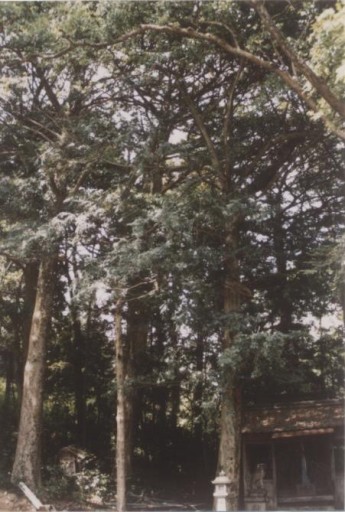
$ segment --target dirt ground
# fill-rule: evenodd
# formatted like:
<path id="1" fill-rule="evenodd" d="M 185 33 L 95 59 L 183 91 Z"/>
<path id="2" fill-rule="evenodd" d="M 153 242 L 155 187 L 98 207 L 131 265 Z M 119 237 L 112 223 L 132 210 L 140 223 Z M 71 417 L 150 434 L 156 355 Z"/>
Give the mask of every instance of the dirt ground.
<path id="1" fill-rule="evenodd" d="M 35 511 L 34 507 L 30 504 L 26 498 L 19 495 L 13 492 L 5 490 L 0 490 L 0 512 L 7 511 Z"/>
<path id="2" fill-rule="evenodd" d="M 134 503 L 130 503 L 128 508 L 133 512 L 148 512 L 170 510 L 175 510 L 176 512 L 188 510 L 194 511 L 201 510 L 205 510 L 205 508 L 199 504 L 191 504 L 175 503 L 171 501 L 158 501 L 144 498 Z M 21 492 L 14 489 L 0 489 L 0 512 L 36 512 L 36 510 L 25 496 Z M 106 505 L 98 503 L 84 502 L 83 504 L 65 500 L 58 500 L 48 504 L 53 506 L 53 510 L 64 512 L 71 511 L 75 512 L 80 511 L 86 512 L 99 510 L 111 512 L 115 510 L 115 504 L 111 504 Z"/>
<path id="3" fill-rule="evenodd" d="M 28 499 L 26 498 L 19 492 L 18 493 L 10 490 L 4 490 L 0 489 L 0 512 L 19 512 L 23 511 L 28 512 L 37 512 L 35 508 L 31 505 Z M 63 501 L 57 503 L 49 503 L 49 505 L 53 505 L 55 510 L 60 511 L 66 511 L 71 510 L 76 511 L 85 511 L 98 509 L 96 505 L 86 503 L 82 505 L 73 502 Z M 104 507 L 101 509 L 104 510 Z"/>

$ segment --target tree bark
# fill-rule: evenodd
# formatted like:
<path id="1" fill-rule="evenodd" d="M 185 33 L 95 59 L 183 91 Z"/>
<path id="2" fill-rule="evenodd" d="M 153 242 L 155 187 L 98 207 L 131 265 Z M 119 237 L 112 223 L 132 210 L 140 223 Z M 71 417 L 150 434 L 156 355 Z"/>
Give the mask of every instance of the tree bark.
<path id="1" fill-rule="evenodd" d="M 22 330 L 23 336 L 23 349 L 24 359 L 23 366 L 24 366 L 28 351 L 32 319 L 34 308 L 36 296 L 37 283 L 39 274 L 39 261 L 34 261 L 26 264 L 23 270 L 24 281 L 23 314 Z"/>
<path id="2" fill-rule="evenodd" d="M 239 495 L 240 487 L 240 457 L 241 435 L 241 413 L 240 392 L 236 385 L 236 381 L 234 371 L 228 369 L 224 378 L 223 390 L 221 404 L 220 440 L 218 458 L 218 470 L 223 470 L 231 481 L 227 503 L 227 510 L 238 510 Z M 225 315 L 230 315 L 239 312 L 241 300 L 240 286 L 238 272 L 238 264 L 236 255 L 237 243 L 238 220 L 235 219 L 226 226 L 226 258 L 224 272 L 224 291 L 223 306 Z M 223 350 L 229 349 L 233 345 L 235 334 L 235 329 L 231 326 L 230 321 L 224 330 L 223 341 Z"/>
<path id="3" fill-rule="evenodd" d="M 171 429 L 176 430 L 178 427 L 178 416 L 180 408 L 181 398 L 181 384 L 178 369 L 175 363 L 173 368 L 174 374 L 173 386 L 171 390 L 170 396 L 171 406 L 171 411 L 170 415 L 169 422 Z M 173 354 L 177 352 L 178 341 L 178 337 L 175 324 L 172 317 L 170 315 L 169 320 L 169 332 L 170 340 L 173 351 Z"/>
<path id="4" fill-rule="evenodd" d="M 82 446 L 86 446 L 86 415 L 85 392 L 85 380 L 83 371 L 85 363 L 85 343 L 80 321 L 78 317 L 78 313 L 74 305 L 71 308 L 72 327 L 73 331 L 74 345 L 73 363 L 75 380 L 75 407 L 77 423 L 77 438 Z"/>
<path id="5" fill-rule="evenodd" d="M 235 511 L 239 509 L 240 479 L 241 429 L 241 409 L 240 390 L 236 387 L 234 375 L 230 371 L 226 378 L 226 382 L 223 388 L 223 392 L 221 406 L 221 429 L 218 459 L 218 471 L 222 469 L 231 481 L 227 503 L 227 510 Z"/>
<path id="6" fill-rule="evenodd" d="M 202 408 L 201 403 L 203 395 L 203 382 L 200 380 L 196 385 L 193 395 L 193 402 L 192 406 L 193 414 L 193 427 L 194 435 L 199 446 L 201 447 L 202 443 L 202 421 L 201 423 Z M 204 356 L 204 338 L 200 332 L 197 335 L 195 356 L 196 358 L 196 370 L 199 374 L 203 374 L 204 368 L 203 358 Z"/>
<path id="7" fill-rule="evenodd" d="M 18 395 L 19 408 L 22 400 L 23 383 L 24 367 L 28 352 L 29 343 L 32 318 L 34 310 L 39 269 L 39 262 L 36 261 L 27 263 L 23 269 L 24 285 L 23 304 L 21 326 L 21 336 L 16 336 L 15 351 L 15 358 L 16 380 Z"/>
<path id="8" fill-rule="evenodd" d="M 54 274 L 56 259 L 52 254 L 42 259 L 40 266 L 35 304 L 30 332 L 28 350 L 24 371 L 23 392 L 19 427 L 16 451 L 11 479 L 14 484 L 22 480 L 33 490 L 39 488 L 41 480 L 41 455 L 40 451 L 42 424 L 43 396 L 43 385 L 47 336 L 50 322 L 53 300 Z"/>
<path id="9" fill-rule="evenodd" d="M 126 367 L 124 349 L 122 330 L 122 301 L 120 300 L 116 303 L 115 318 L 115 340 L 116 362 L 117 405 L 116 424 L 116 473 L 117 495 L 117 512 L 124 512 L 126 509 L 126 471 L 127 467 L 126 460 L 126 454 L 127 450 L 126 443 L 126 398 L 125 393 Z"/>
<path id="10" fill-rule="evenodd" d="M 71 316 L 71 324 L 74 344 L 73 349 L 73 357 L 74 379 L 75 386 L 74 389 L 75 403 L 76 421 L 76 434 L 81 446 L 86 446 L 86 415 L 85 392 L 85 379 L 84 375 L 85 357 L 85 341 L 82 329 L 78 307 L 76 306 L 72 281 L 67 262 L 66 264 L 66 276 L 69 286 L 71 298 L 70 312 Z M 74 275 L 77 275 L 78 271 L 76 260 L 76 251 L 74 247 L 72 255 L 72 270 Z"/>
<path id="11" fill-rule="evenodd" d="M 146 352 L 148 333 L 148 318 L 145 304 L 141 299 L 131 298 L 129 293 L 127 305 L 127 329 L 126 346 L 124 350 L 125 377 L 128 385 L 126 387 L 125 415 L 126 433 L 126 472 L 127 480 L 131 475 L 132 469 L 133 445 L 138 419 L 140 415 L 139 407 L 141 406 L 141 400 L 139 388 L 133 386 L 133 382 L 140 376 L 141 372 L 143 358 Z M 140 295 L 146 293 L 145 287 L 137 286 L 136 293 Z"/>

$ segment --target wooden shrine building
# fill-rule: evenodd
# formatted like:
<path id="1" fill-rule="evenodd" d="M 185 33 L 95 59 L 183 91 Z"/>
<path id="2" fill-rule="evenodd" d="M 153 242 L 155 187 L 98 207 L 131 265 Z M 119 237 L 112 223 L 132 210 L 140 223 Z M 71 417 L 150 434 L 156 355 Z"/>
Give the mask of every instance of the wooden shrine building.
<path id="1" fill-rule="evenodd" d="M 59 451 L 58 458 L 59 465 L 65 474 L 69 476 L 73 476 L 77 473 L 82 470 L 86 462 L 87 462 L 93 459 L 95 457 L 86 451 L 79 448 L 73 445 L 70 445 L 63 448 Z"/>
<path id="2" fill-rule="evenodd" d="M 244 411 L 242 434 L 243 446 L 242 461 L 244 506 L 246 510 L 280 510 L 297 509 L 330 510 L 335 509 L 344 510 L 344 402 L 340 400 L 320 400 L 271 405 L 266 407 L 251 407 Z M 261 495 L 261 503 L 260 507 L 255 500 Z"/>

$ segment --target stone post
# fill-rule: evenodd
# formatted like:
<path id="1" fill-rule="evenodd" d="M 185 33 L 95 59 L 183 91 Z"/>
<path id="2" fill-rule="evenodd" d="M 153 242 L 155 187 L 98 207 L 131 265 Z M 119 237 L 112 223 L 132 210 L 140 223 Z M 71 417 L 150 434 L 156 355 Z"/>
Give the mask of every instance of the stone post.
<path id="1" fill-rule="evenodd" d="M 225 474 L 222 470 L 212 483 L 216 487 L 213 494 L 214 500 L 214 508 L 215 512 L 226 512 L 229 510 L 227 504 L 227 499 L 229 495 L 229 487 L 231 482 L 229 478 Z"/>

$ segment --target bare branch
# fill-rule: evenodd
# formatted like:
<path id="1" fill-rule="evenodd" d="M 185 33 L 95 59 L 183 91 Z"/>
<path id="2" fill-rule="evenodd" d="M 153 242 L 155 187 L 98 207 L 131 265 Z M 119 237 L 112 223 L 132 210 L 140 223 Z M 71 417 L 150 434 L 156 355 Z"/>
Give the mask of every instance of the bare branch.
<path id="1" fill-rule="evenodd" d="M 214 26 L 225 29 L 231 36 L 233 40 L 235 47 L 240 48 L 240 46 L 238 42 L 237 37 L 234 31 L 234 29 L 227 24 L 221 22 L 211 21 L 200 22 L 201 25 L 210 26 Z"/>

